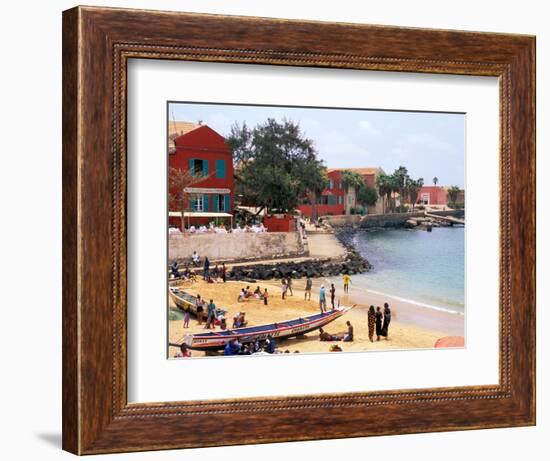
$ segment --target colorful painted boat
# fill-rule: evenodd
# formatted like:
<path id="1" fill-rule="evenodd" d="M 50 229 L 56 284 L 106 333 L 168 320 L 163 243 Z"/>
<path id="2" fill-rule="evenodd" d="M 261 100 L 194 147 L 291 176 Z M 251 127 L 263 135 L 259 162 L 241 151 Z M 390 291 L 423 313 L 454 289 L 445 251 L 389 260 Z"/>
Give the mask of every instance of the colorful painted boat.
<path id="1" fill-rule="evenodd" d="M 281 339 L 299 336 L 318 329 L 337 319 L 353 308 L 353 307 L 344 307 L 335 309 L 327 312 L 299 318 L 291 320 L 256 326 L 220 331 L 196 334 L 190 334 L 185 336 L 184 341 L 190 349 L 209 351 L 215 351 L 224 349 L 227 343 L 235 338 L 242 344 L 250 343 L 255 340 L 262 341 L 266 339 L 270 334 L 273 339 Z"/>
<path id="2" fill-rule="evenodd" d="M 183 311 L 189 310 L 190 313 L 196 316 L 196 305 L 197 297 L 194 296 L 176 287 L 169 287 L 169 293 L 173 301 L 178 308 Z M 217 307 L 216 312 L 216 317 L 226 314 L 226 311 Z M 203 300 L 205 301 L 204 312 L 206 313 L 207 300 Z"/>

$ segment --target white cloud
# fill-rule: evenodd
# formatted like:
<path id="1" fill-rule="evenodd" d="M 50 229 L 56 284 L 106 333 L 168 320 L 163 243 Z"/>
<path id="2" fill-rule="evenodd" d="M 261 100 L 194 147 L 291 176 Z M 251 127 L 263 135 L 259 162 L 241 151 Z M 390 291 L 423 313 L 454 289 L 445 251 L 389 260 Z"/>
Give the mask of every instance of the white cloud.
<path id="1" fill-rule="evenodd" d="M 380 133 L 378 129 L 369 121 L 365 120 L 361 120 L 358 124 L 360 130 L 370 135 L 375 136 L 379 134 Z"/>

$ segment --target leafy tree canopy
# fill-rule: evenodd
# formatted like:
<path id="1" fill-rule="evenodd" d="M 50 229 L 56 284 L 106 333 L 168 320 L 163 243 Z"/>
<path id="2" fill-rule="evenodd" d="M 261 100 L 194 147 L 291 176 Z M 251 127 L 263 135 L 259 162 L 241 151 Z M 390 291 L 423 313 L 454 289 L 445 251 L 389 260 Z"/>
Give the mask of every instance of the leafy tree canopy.
<path id="1" fill-rule="evenodd" d="M 236 172 L 237 193 L 242 196 L 243 203 L 279 211 L 290 212 L 296 208 L 299 198 L 305 195 L 318 194 L 325 188 L 328 181 L 325 167 L 319 158 L 313 142 L 304 136 L 298 124 L 285 119 L 279 122 L 269 117 L 265 122 L 251 129 L 245 123 L 232 125 L 227 141 L 232 149 Z"/>

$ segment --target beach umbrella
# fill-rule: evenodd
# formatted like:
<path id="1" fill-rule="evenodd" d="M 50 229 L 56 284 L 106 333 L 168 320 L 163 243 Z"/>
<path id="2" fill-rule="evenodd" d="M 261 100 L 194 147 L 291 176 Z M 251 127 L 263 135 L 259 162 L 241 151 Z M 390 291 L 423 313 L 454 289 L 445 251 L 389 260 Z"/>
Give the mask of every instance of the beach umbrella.
<path id="1" fill-rule="evenodd" d="M 435 342 L 434 347 L 437 348 L 461 347 L 464 347 L 464 337 L 462 336 L 447 336 L 445 337 L 440 338 Z"/>

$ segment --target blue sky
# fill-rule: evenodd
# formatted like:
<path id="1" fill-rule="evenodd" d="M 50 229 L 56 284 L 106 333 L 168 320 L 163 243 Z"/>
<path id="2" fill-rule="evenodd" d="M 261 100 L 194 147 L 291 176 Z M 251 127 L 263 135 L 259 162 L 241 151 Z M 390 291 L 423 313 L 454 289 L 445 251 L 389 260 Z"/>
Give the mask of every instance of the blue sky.
<path id="1" fill-rule="evenodd" d="M 380 167 L 390 174 L 401 165 L 407 167 L 412 178 L 423 177 L 425 184 L 432 184 L 432 178 L 437 175 L 440 185 L 446 186 L 455 185 L 464 187 L 464 114 L 404 112 L 338 109 L 298 108 L 287 107 L 230 105 L 186 103 L 169 103 L 169 120 L 196 122 L 200 120 L 224 136 L 228 134 L 233 123 L 246 121 L 250 128 L 270 117 L 279 120 L 286 118 L 299 124 L 305 136 L 313 140 L 320 156 L 328 167 Z"/>

